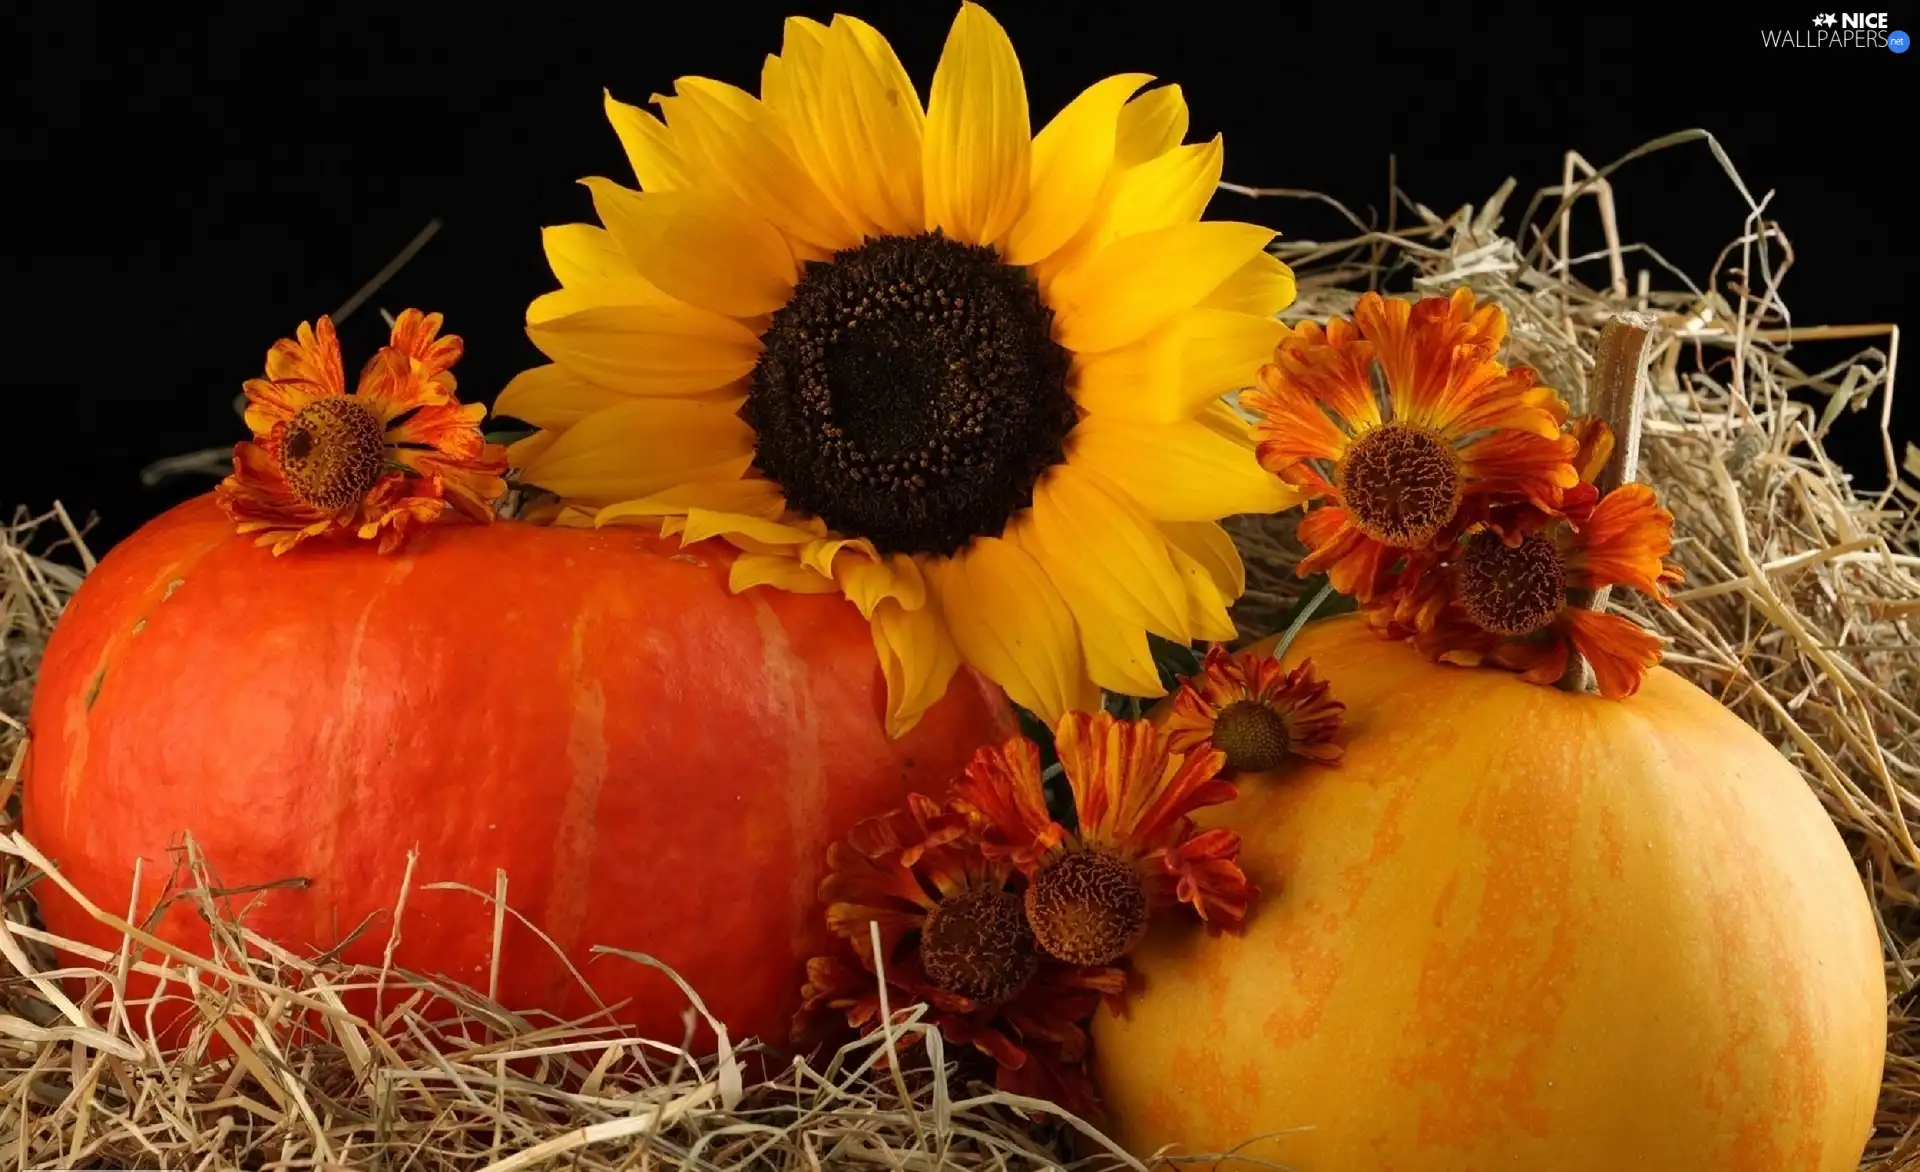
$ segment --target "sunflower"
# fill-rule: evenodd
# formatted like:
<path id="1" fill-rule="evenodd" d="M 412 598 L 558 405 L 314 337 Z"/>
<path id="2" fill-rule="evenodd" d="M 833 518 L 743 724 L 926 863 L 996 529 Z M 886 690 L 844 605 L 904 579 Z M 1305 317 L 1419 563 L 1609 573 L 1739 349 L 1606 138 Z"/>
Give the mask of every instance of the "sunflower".
<path id="1" fill-rule="evenodd" d="M 1346 705 L 1331 696 L 1329 683 L 1318 678 L 1311 659 L 1290 671 L 1272 654 L 1249 651 L 1233 654 L 1217 644 L 1208 651 L 1199 673 L 1183 680 L 1165 724 L 1170 751 L 1186 753 L 1205 747 L 1224 754 L 1223 776 L 1271 771 L 1292 755 L 1323 762 L 1337 761 L 1345 751 L 1332 740 Z"/>
<path id="2" fill-rule="evenodd" d="M 1292 273 L 1264 251 L 1274 232 L 1251 224 L 1198 220 L 1221 174 L 1221 141 L 1182 144 L 1188 117 L 1180 89 L 1127 73 L 1092 84 L 1034 136 L 1019 63 L 1003 29 L 982 7 L 961 5 L 924 105 L 884 37 L 859 19 L 789 19 L 780 53 L 767 59 L 758 95 L 706 78 L 682 77 L 653 113 L 606 99 L 640 189 L 587 179 L 601 224 L 549 229 L 545 249 L 561 288 L 529 307 L 529 335 L 552 363 L 521 374 L 496 407 L 539 428 L 511 453 L 525 483 L 554 494 L 560 520 L 653 523 L 689 542 L 721 537 L 739 548 L 731 585 L 845 594 L 868 620 L 887 684 L 889 733 L 910 729 L 966 662 L 1048 721 L 1097 702 L 1099 688 L 1140 696 L 1165 694 L 1147 647 L 1149 632 L 1181 642 L 1232 637 L 1225 606 L 1244 588 L 1241 564 L 1218 519 L 1287 508 L 1299 494 L 1257 467 L 1248 426 L 1224 404 L 1285 332 L 1272 316 L 1293 299 Z"/>
<path id="3" fill-rule="evenodd" d="M 1384 589 L 1397 562 L 1417 562 L 1425 549 L 1446 544 L 1493 500 L 1512 495 L 1550 512 L 1578 481 L 1573 467 L 1574 441 L 1562 433 L 1567 405 L 1526 366 L 1508 368 L 1493 359 L 1507 331 L 1504 313 L 1496 306 L 1476 307 L 1472 292 L 1462 287 L 1450 297 L 1412 301 L 1362 295 L 1351 320 L 1335 317 L 1323 327 L 1309 321 L 1290 331 L 1239 402 L 1259 417 L 1253 428 L 1260 463 L 1317 502 L 1297 530 L 1309 552 L 1297 568 L 1302 577 L 1325 571 L 1336 589 L 1367 603 Z"/>
<path id="4" fill-rule="evenodd" d="M 242 534 L 259 533 L 258 543 L 281 555 L 311 537 L 352 537 L 377 541 L 382 554 L 399 549 L 413 528 L 438 520 L 449 506 L 482 523 L 494 518 L 492 503 L 504 492 L 505 448 L 485 443 L 477 426 L 487 413 L 484 404 L 460 405 L 451 369 L 463 352 L 459 336 L 438 336 L 443 317 L 408 308 L 393 322 L 390 340 L 363 369 L 355 392 L 347 392 L 339 344 L 331 320 L 323 315 L 314 326 L 301 322 L 293 339 L 281 339 L 267 353 L 265 378 L 247 381 L 245 419 L 254 439 L 235 446 L 233 472 L 216 488 L 216 500 Z"/>
<path id="5" fill-rule="evenodd" d="M 1123 721 L 1101 711 L 1069 713 L 1055 729 L 1056 750 L 1073 798 L 1077 827 L 1070 832 L 1047 813 L 1038 747 L 1023 737 L 978 752 L 954 792 L 953 805 L 978 823 L 988 854 L 1014 864 L 1029 879 L 1024 898 L 1027 922 L 1042 953 L 1080 965 L 1108 965 L 1131 951 L 1143 936 L 1153 913 L 1181 902 L 1215 925 L 1240 921 L 1256 891 L 1237 864 L 1240 836 L 1223 828 L 1200 830 L 1189 816 L 1194 810 L 1234 799 L 1234 787 L 1216 778 L 1224 755 L 1204 747 L 1186 755 L 1172 751 L 1151 721 Z"/>
<path id="6" fill-rule="evenodd" d="M 1645 672 L 1661 660 L 1662 640 L 1624 616 L 1596 611 L 1568 596 L 1623 585 L 1667 604 L 1665 585 L 1681 579 L 1680 569 L 1664 560 L 1671 549 L 1672 514 L 1659 507 L 1651 487 L 1632 482 L 1599 496 L 1592 482 L 1606 463 L 1615 441 L 1604 423 L 1584 417 L 1571 429 L 1582 479 L 1555 514 L 1515 504 L 1499 509 L 1433 566 L 1373 603 L 1372 625 L 1392 637 L 1411 636 L 1414 646 L 1433 660 L 1469 666 L 1487 663 L 1519 672 L 1529 682 L 1551 684 L 1561 679 L 1575 650 L 1592 666 L 1601 695 L 1616 699 L 1635 693 Z"/>
<path id="7" fill-rule="evenodd" d="M 847 955 L 811 959 L 794 1037 L 803 1042 L 819 1040 L 835 1019 L 862 1030 L 877 1022 L 880 1006 L 878 976 L 883 972 L 892 1006 L 927 1005 L 926 1022 L 950 1042 L 973 1047 L 995 1063 L 998 1085 L 1011 1092 L 1038 1095 L 1073 1109 L 1090 1106 L 1095 1096 L 1085 1068 L 1088 1040 L 1083 1025 L 1104 998 L 1117 1000 L 1126 991 L 1125 973 L 1115 968 L 1064 964 L 1039 952 L 1027 927 L 1014 867 L 988 856 L 964 815 L 914 794 L 906 807 L 862 822 L 829 851 L 829 871 L 820 888 L 829 928 L 844 941 Z M 877 926 L 881 951 L 873 951 L 873 926 Z"/>

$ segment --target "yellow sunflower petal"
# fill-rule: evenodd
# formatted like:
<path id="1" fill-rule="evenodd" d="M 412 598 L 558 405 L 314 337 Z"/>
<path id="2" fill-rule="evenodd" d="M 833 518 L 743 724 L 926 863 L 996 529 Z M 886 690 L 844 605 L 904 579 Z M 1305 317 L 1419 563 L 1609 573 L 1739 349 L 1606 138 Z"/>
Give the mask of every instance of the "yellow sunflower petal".
<path id="1" fill-rule="evenodd" d="M 642 398 L 601 411 L 579 421 L 523 468 L 524 481 L 568 498 L 589 503 L 610 503 L 643 497 L 691 480 L 739 478 L 752 459 L 753 433 L 736 415 L 739 400 L 715 402 L 665 398 Z"/>
<path id="2" fill-rule="evenodd" d="M 542 238 L 544 252 L 552 272 L 566 291 L 594 296 L 596 304 L 651 304 L 672 301 L 669 296 L 639 274 L 611 234 L 601 227 L 584 224 L 566 224 L 543 229 Z"/>
<path id="3" fill-rule="evenodd" d="M 1120 237 L 1198 221 L 1217 188 L 1223 165 L 1223 141 L 1218 135 L 1208 142 L 1176 147 L 1119 174 L 1101 219 L 1102 245 Z"/>
<path id="4" fill-rule="evenodd" d="M 795 152 L 780 115 L 743 90 L 707 78 L 685 77 L 676 82 L 676 98 L 667 109 L 668 122 L 686 152 L 699 159 L 702 178 L 709 178 L 780 230 L 827 253 L 858 243 L 859 233 L 824 195 Z"/>
<path id="5" fill-rule="evenodd" d="M 785 511 L 785 502 L 777 485 L 762 479 L 733 479 L 716 481 L 697 481 L 678 485 L 642 498 L 615 503 L 597 511 L 596 522 L 602 525 L 617 523 L 630 518 L 656 518 L 688 513 L 696 509 L 775 520 Z"/>
<path id="6" fill-rule="evenodd" d="M 1118 120 L 1115 157 L 1116 167 L 1132 167 L 1174 148 L 1182 142 L 1188 129 L 1189 113 L 1179 84 L 1169 84 L 1138 95 L 1124 107 Z"/>
<path id="7" fill-rule="evenodd" d="M 1257 447 L 1257 441 L 1254 435 L 1252 422 L 1235 407 L 1222 399 L 1208 404 L 1196 420 L 1209 430 L 1225 438 L 1246 451 L 1253 452 Z"/>
<path id="8" fill-rule="evenodd" d="M 510 416 L 542 429 L 563 429 L 598 411 L 631 401 L 633 396 L 588 382 L 557 363 L 527 369 L 511 380 L 494 404 L 494 414 L 501 416 Z"/>
<path id="9" fill-rule="evenodd" d="M 805 17 L 788 17 L 780 54 L 768 55 L 763 67 L 760 93 L 761 101 L 782 120 L 795 157 L 836 213 L 859 237 L 876 233 L 876 221 L 860 209 L 859 201 L 848 193 L 853 185 L 848 176 L 853 164 L 843 146 L 845 140 L 827 110 L 839 93 L 829 94 L 827 61 L 829 26 Z"/>
<path id="10" fill-rule="evenodd" d="M 736 318 L 772 312 L 786 302 L 798 277 L 795 260 L 781 231 L 742 205 L 712 191 L 643 193 L 631 191 L 602 178 L 585 179 L 599 216 L 638 272 L 668 294 L 694 305 Z"/>
<path id="11" fill-rule="evenodd" d="M 1293 506 L 1301 499 L 1298 492 L 1261 468 L 1251 451 L 1197 421 L 1153 424 L 1095 416 L 1084 418 L 1068 440 L 1068 460 L 1103 474 L 1127 493 L 1151 517 L 1159 521 L 1208 521 L 1242 513 L 1267 514 Z"/>
<path id="12" fill-rule="evenodd" d="M 880 602 L 870 620 L 873 641 L 887 687 L 887 732 L 890 737 L 903 737 L 945 693 L 960 664 L 960 655 L 939 611 L 930 605 L 911 610 L 892 600 Z"/>
<path id="13" fill-rule="evenodd" d="M 985 9 L 967 0 L 954 21 L 931 85 L 923 148 L 925 223 L 966 244 L 987 244 L 999 239 L 1019 220 L 1028 195 L 1031 158 L 1031 128 L 1022 73 L 1012 45 L 1002 27 Z"/>
<path id="14" fill-rule="evenodd" d="M 924 606 L 927 598 L 925 580 L 913 558 L 897 555 L 884 557 L 856 555 L 837 559 L 833 577 L 847 597 L 865 617 L 872 618 L 882 601 L 891 600 L 912 611 Z"/>
<path id="15" fill-rule="evenodd" d="M 817 594 L 834 593 L 839 589 L 833 579 L 824 576 L 790 557 L 771 554 L 740 553 L 729 568 L 729 589 L 734 593 L 740 593 L 757 586 L 768 586 L 795 593 Z"/>
<path id="16" fill-rule="evenodd" d="M 1075 553 L 1071 548 L 1058 556 L 1045 546 L 1029 516 L 1009 526 L 1008 535 L 1046 569 L 1073 614 L 1089 677 L 1098 687 L 1122 695 L 1157 696 L 1163 693 L 1157 668 L 1153 663 L 1145 625 L 1116 616 L 1104 607 L 1098 594 L 1077 575 L 1057 572 L 1054 567 L 1071 563 Z"/>
<path id="17" fill-rule="evenodd" d="M 1120 238 L 1053 282 L 1049 294 L 1056 313 L 1056 337 L 1066 347 L 1077 352 L 1097 352 L 1118 348 L 1149 333 L 1179 312 L 1195 306 L 1264 248 L 1275 232 L 1256 225 L 1222 221 L 1185 224 Z"/>
<path id="18" fill-rule="evenodd" d="M 1189 642 L 1187 588 L 1168 554 L 1165 541 L 1153 524 L 1111 481 L 1081 464 L 1069 463 L 1050 470 L 1035 486 L 1031 518 L 1040 551 L 1040 563 L 1054 582 L 1072 581 L 1105 612 L 1170 640 Z"/>
<path id="19" fill-rule="evenodd" d="M 507 457 L 510 468 L 523 468 L 536 460 L 552 447 L 562 433 L 558 431 L 539 431 L 509 445 L 507 449 Z"/>
<path id="20" fill-rule="evenodd" d="M 1229 310 L 1271 317 L 1291 305 L 1297 292 L 1294 273 L 1286 264 L 1270 254 L 1262 252 L 1233 274 L 1200 303 L 1203 307 Z"/>
<path id="21" fill-rule="evenodd" d="M 768 548 L 798 547 L 819 539 L 823 534 L 815 528 L 787 524 L 765 518 L 696 507 L 688 511 L 683 529 L 684 541 L 690 544 L 716 536 L 731 539 L 743 539 Z"/>
<path id="22" fill-rule="evenodd" d="M 961 657 L 1007 691 L 1010 698 L 1051 724 L 1070 710 L 1091 708 L 1099 700 L 1085 674 L 1084 662 L 1072 613 L 1043 569 L 1013 542 L 992 537 L 977 539 L 953 558 L 931 566 L 935 595 Z"/>
<path id="23" fill-rule="evenodd" d="M 1095 355 L 1076 356 L 1074 398 L 1088 412 L 1151 422 L 1191 419 L 1226 392 L 1253 384 L 1259 365 L 1270 358 L 1274 346 L 1285 336 L 1286 328 L 1276 319 L 1207 308 L 1187 309 L 1145 337 L 1119 349 Z"/>
<path id="24" fill-rule="evenodd" d="M 845 136 L 855 182 L 851 190 L 860 197 L 860 210 L 874 217 L 881 227 L 895 234 L 914 234 L 925 228 L 923 177 L 924 112 L 918 93 L 889 43 L 874 27 L 853 17 L 836 15 L 830 27 L 826 65 L 830 79 L 845 75 L 846 85 L 831 85 L 827 94 L 842 100 L 831 105 L 836 125 Z"/>
<path id="25" fill-rule="evenodd" d="M 1162 522 L 1159 527 L 1167 541 L 1175 564 L 1187 579 L 1192 608 L 1191 615 L 1195 638 L 1219 642 L 1230 641 L 1238 634 L 1227 610 L 1245 591 L 1244 564 L 1230 536 L 1217 524 L 1209 522 Z"/>
<path id="26" fill-rule="evenodd" d="M 666 126 L 646 110 L 615 100 L 609 91 L 603 91 L 606 114 L 627 155 L 641 189 L 646 192 L 663 192 L 682 189 L 689 186 L 687 173 Z"/>
<path id="27" fill-rule="evenodd" d="M 610 306 L 583 310 L 565 317 L 528 324 L 528 336 L 546 356 L 588 382 L 638 395 L 686 395 L 715 390 L 750 374 L 760 356 L 760 341 L 749 329 L 723 316 L 685 306 Z"/>
<path id="28" fill-rule="evenodd" d="M 1096 205 L 1112 169 L 1116 128 L 1120 111 L 1131 96 L 1152 79 L 1147 74 L 1121 74 L 1093 84 L 1060 111 L 1032 141 L 1031 183 L 1027 209 L 1008 234 L 1004 254 L 1008 263 L 1025 266 L 1049 256 L 1079 232 Z"/>

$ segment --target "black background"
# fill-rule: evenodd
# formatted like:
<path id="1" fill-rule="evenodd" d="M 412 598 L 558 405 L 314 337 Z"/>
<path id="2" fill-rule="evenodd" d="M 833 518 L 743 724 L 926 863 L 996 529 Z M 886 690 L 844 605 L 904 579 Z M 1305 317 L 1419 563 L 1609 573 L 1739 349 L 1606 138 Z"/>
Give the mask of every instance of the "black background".
<path id="1" fill-rule="evenodd" d="M 341 303 L 435 216 L 445 228 L 343 331 L 351 371 L 385 338 L 377 309 L 438 308 L 469 345 L 459 372 L 465 396 L 490 399 L 513 373 L 540 360 L 520 329 L 526 301 L 553 286 L 540 254 L 540 226 L 592 218 L 581 175 L 632 179 L 600 108 L 602 85 L 635 104 L 690 73 L 754 88 L 788 11 L 825 18 L 835 9 L 815 4 L 516 4 L 497 16 L 477 5 L 373 5 L 168 8 L 164 15 L 129 18 L 81 5 L 10 10 L 5 156 L 12 211 L 4 230 L 7 313 L 0 502 L 102 513 L 102 547 L 170 504 L 212 486 L 206 477 L 142 489 L 138 470 L 159 457 L 243 438 L 230 401 L 276 337 Z M 1810 28 L 1811 11 L 1761 17 L 1655 6 L 1629 22 L 1604 5 L 1551 17 L 1487 5 L 1442 5 L 1408 16 L 1381 6 L 1187 3 L 1146 7 L 997 3 L 1023 61 L 1036 126 L 1098 76 L 1137 69 L 1183 84 L 1193 113 L 1192 138 L 1224 132 L 1229 181 L 1328 191 L 1360 212 L 1384 214 L 1390 153 L 1403 189 L 1441 213 L 1484 198 L 1510 173 L 1521 182 L 1511 213 L 1557 174 L 1569 146 L 1599 164 L 1656 135 L 1696 125 L 1713 131 L 1794 242 L 1798 258 L 1784 290 L 1798 324 L 1912 321 L 1915 251 L 1906 196 L 1918 53 L 1762 49 L 1760 27 Z M 1746 211 L 1704 146 L 1691 145 L 1633 164 L 1619 177 L 1622 228 L 1700 279 Z M 955 7 L 947 4 L 843 4 L 887 33 L 923 92 Z M 1308 205 L 1220 195 L 1212 214 L 1268 222 L 1294 237 L 1328 237 L 1335 224 Z M 1849 419 L 1833 446 L 1866 482 L 1883 482 L 1873 418 Z M 1897 407 L 1896 431 L 1920 432 L 1911 404 Z"/>

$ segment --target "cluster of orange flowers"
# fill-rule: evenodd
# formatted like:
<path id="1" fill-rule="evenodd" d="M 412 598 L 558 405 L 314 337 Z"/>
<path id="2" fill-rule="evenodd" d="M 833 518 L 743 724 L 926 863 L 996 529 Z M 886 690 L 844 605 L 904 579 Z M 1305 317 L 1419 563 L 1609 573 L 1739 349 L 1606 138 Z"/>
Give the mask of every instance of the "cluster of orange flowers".
<path id="1" fill-rule="evenodd" d="M 279 340 L 267 353 L 266 377 L 246 382 L 246 422 L 254 438 L 235 447 L 233 473 L 218 486 L 215 498 L 242 534 L 253 534 L 277 556 L 313 538 L 376 540 L 381 553 L 394 552 L 420 527 L 439 519 L 450 507 L 474 521 L 492 521 L 495 501 L 505 493 L 506 449 L 484 441 L 480 428 L 487 407 L 458 402 L 452 368 L 465 349 L 459 336 L 439 334 L 443 317 L 408 308 L 393 321 L 389 342 L 363 368 L 354 391 L 348 392 L 338 338 L 328 316 L 299 326 L 295 338 Z"/>
<path id="2" fill-rule="evenodd" d="M 1466 665 L 1493 664 L 1541 684 L 1560 680 L 1575 650 L 1591 665 L 1603 696 L 1630 695 L 1660 656 L 1661 642 L 1631 620 L 1570 603 L 1569 593 L 1624 585 L 1666 602 L 1664 585 L 1680 575 L 1664 558 L 1671 548 L 1672 519 L 1645 485 L 1627 484 L 1602 496 L 1594 485 L 1611 457 L 1614 437 L 1600 419 L 1570 418 L 1567 403 L 1525 366 L 1507 367 L 1494 359 L 1508 329 L 1499 307 L 1479 307 L 1464 287 L 1449 297 L 1412 302 L 1365 294 L 1352 317 L 1292 328 L 1241 402 L 1256 415 L 1257 454 L 1263 466 L 1306 493 L 1311 503 L 1298 531 L 1310 554 L 1297 567 L 1302 576 L 1325 571 L 1336 590 L 1354 596 L 1374 628 L 1389 638 L 1406 639 L 1433 660 Z"/>
<path id="3" fill-rule="evenodd" d="M 1023 736 L 979 751 L 943 802 L 915 794 L 904 808 L 864 821 L 831 848 L 821 892 L 830 930 L 845 942 L 845 953 L 810 961 L 795 1038 L 816 1043 L 843 1023 L 859 1030 L 875 1024 L 881 1012 L 880 980 L 884 978 L 891 1006 L 927 1005 L 927 1020 L 948 1042 L 974 1047 L 995 1063 L 998 1086 L 1086 1112 L 1097 1102 L 1087 1068 L 1086 1022 L 1103 1000 L 1118 1007 L 1129 988 L 1123 959 L 1140 943 L 1155 915 L 1184 904 L 1214 929 L 1241 923 L 1257 890 L 1238 865 L 1239 834 L 1197 824 L 1194 812 L 1235 798 L 1230 757 L 1218 743 L 1257 745 L 1261 768 L 1271 769 L 1288 753 L 1331 761 L 1340 708 L 1308 666 L 1288 672 L 1269 656 L 1215 652 L 1199 676 L 1182 684 L 1178 716 L 1169 730 L 1103 713 L 1070 712 L 1055 728 L 1055 749 L 1073 802 L 1071 826 L 1048 812 L 1040 747 Z"/>

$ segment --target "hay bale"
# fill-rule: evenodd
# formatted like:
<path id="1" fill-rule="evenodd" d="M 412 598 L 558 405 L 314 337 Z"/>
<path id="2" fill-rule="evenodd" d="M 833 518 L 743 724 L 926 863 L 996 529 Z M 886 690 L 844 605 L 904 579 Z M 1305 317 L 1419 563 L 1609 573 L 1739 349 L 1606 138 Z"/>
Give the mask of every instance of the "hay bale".
<path id="1" fill-rule="evenodd" d="M 28 884 L 65 881 L 12 824 L 28 690 L 48 628 L 92 559 L 69 517 L 20 515 L 5 532 L 5 657 L 0 663 L 0 751 L 8 761 L 0 835 L 8 895 L 0 967 L 0 1146 L 25 1165 L 474 1169 L 546 1166 L 744 1168 L 1055 1168 L 1070 1160 L 1077 1131 L 1095 1166 L 1134 1166 L 1085 1123 L 982 1086 L 907 1007 L 888 1029 L 811 1066 L 746 1043 L 710 1056 L 594 1021 L 565 1022 L 515 1012 L 444 978 L 293 955 L 250 933 L 216 891 L 191 843 L 182 843 L 173 875 L 149 877 L 144 887 L 194 902 L 214 927 L 214 955 L 196 957 L 162 945 L 111 909 L 97 909 L 130 943 L 113 955 L 52 938 L 34 922 Z M 1441 217 L 1395 191 L 1417 222 L 1373 227 L 1347 212 L 1352 238 L 1281 246 L 1301 278 L 1292 320 L 1347 311 L 1360 289 L 1439 291 L 1464 282 L 1512 316 L 1511 354 L 1580 404 L 1600 327 L 1619 310 L 1651 311 L 1660 319 L 1641 469 L 1676 515 L 1676 556 L 1689 573 L 1674 610 L 1626 602 L 1671 641 L 1667 662 L 1750 721 L 1800 767 L 1850 845 L 1878 913 L 1888 965 L 1890 1045 L 1877 1128 L 1864 1167 L 1888 1172 L 1920 1165 L 1920 856 L 1910 819 L 1920 814 L 1920 489 L 1904 482 L 1887 427 L 1898 335 L 1890 326 L 1793 328 L 1778 294 L 1787 241 L 1749 195 L 1750 218 L 1702 286 L 1669 272 L 1656 253 L 1620 243 L 1608 174 L 1569 154 L 1564 184 L 1543 192 L 1504 235 L 1500 229 L 1511 180 L 1484 205 Z M 1247 635 L 1272 632 L 1310 587 L 1295 577 L 1294 515 L 1235 520 L 1250 586 L 1234 617 Z M 117 991 L 135 942 L 161 950 L 147 965 L 205 1010 L 187 1037 L 156 1038 L 144 1010 Z M 1822 449 L 1834 420 L 1879 401 L 1888 486 L 1864 491 Z M 1813 371 L 1797 364 L 1796 343 L 1887 337 L 1848 359 Z M 1608 247 L 1591 258 L 1569 254 L 1569 219 L 1591 199 Z M 1620 162 L 1684 142 L 1705 141 L 1743 197 L 1748 191 L 1711 137 L 1691 132 L 1650 143 Z M 347 987 L 381 989 L 379 1021 L 357 1019 L 341 1007 Z M 926 1041 L 898 1070 L 878 1061 L 906 1034 Z M 405 891 L 397 892 L 388 932 L 404 929 Z M 487 894 L 476 892 L 476 915 L 498 916 Z M 53 945 L 80 959 L 55 970 Z M 1904 467 L 1920 479 L 1920 451 Z"/>

